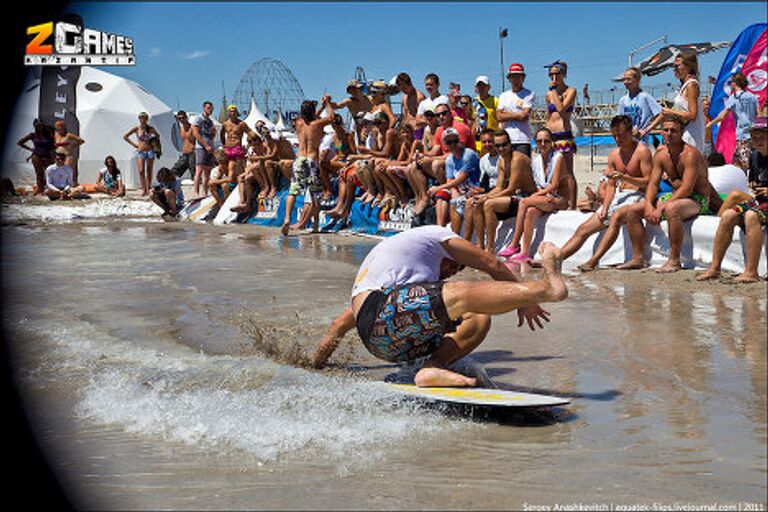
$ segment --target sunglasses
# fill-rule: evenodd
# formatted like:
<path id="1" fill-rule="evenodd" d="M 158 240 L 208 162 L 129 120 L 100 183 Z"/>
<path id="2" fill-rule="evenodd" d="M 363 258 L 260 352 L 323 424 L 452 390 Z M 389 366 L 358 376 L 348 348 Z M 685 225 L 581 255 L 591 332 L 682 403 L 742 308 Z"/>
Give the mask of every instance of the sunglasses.
<path id="1" fill-rule="evenodd" d="M 505 142 L 503 143 L 494 143 L 494 145 L 495 147 L 500 149 L 505 147 L 509 145 L 511 143 L 509 142 Z"/>
<path id="2" fill-rule="evenodd" d="M 471 104 L 468 102 L 464 101 L 459 103 L 461 104 L 460 105 L 464 106 L 468 106 Z"/>
<path id="3" fill-rule="evenodd" d="M 482 139 L 481 144 L 486 145 L 492 145 L 494 144 L 493 140 L 483 140 Z"/>
<path id="4" fill-rule="evenodd" d="M 437 115 L 440 116 L 450 115 L 450 111 L 440 111 L 442 112 L 437 112 Z"/>
<path id="5" fill-rule="evenodd" d="M 552 140 L 550 139 L 537 139 L 534 141 L 538 144 L 547 144 L 552 143 Z"/>
<path id="6" fill-rule="evenodd" d="M 446 146 L 457 144 L 460 141 L 457 139 L 452 139 L 450 140 L 445 140 L 444 142 Z"/>

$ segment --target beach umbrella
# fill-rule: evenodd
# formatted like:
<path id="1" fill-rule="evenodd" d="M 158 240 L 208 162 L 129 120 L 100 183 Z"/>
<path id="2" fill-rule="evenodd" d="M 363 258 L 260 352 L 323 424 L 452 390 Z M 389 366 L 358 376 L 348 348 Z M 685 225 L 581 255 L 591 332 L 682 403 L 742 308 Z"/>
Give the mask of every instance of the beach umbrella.
<path id="1" fill-rule="evenodd" d="M 694 51 L 697 55 L 707 53 L 729 47 L 732 42 L 704 42 L 679 45 L 668 45 L 658 50 L 655 54 L 639 63 L 637 66 L 644 75 L 652 76 L 656 75 L 673 66 L 676 57 L 684 52 Z"/>

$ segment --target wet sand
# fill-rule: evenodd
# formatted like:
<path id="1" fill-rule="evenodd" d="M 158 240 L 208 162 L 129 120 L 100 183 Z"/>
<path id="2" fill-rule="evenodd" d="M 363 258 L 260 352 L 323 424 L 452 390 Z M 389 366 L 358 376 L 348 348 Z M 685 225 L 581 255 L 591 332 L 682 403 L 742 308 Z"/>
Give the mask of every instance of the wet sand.
<path id="1" fill-rule="evenodd" d="M 37 436 L 77 507 L 107 509 L 521 509 L 534 504 L 766 503 L 766 284 L 696 283 L 693 270 L 660 276 L 651 271 L 624 272 L 612 270 L 568 276 L 570 299 L 548 307 L 553 319 L 541 333 L 518 327 L 514 313 L 495 319 L 488 337 L 473 356 L 500 387 L 570 397 L 571 405 L 546 413 L 489 417 L 450 414 L 401 400 L 375 383 L 399 370 L 370 356 L 351 332 L 326 371 L 314 372 L 300 367 L 330 320 L 346 305 L 356 267 L 376 240 L 340 235 L 301 235 L 282 238 L 271 228 L 93 220 L 53 225 L 30 220 L 3 226 L 4 325 L 10 334 L 19 386 L 37 423 Z M 478 272 L 464 270 L 457 279 L 482 279 Z"/>

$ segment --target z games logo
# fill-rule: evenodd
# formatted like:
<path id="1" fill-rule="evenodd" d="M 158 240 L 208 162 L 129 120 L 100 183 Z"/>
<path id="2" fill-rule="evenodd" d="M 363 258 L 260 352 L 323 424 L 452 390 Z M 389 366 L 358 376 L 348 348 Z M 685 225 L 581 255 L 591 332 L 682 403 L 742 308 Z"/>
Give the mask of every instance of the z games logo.
<path id="1" fill-rule="evenodd" d="M 30 38 L 26 48 L 25 57 L 25 65 L 32 66 L 125 65 L 135 65 L 134 47 L 132 38 L 88 28 L 84 28 L 81 24 L 62 21 L 44 23 L 27 28 L 27 34 Z"/>

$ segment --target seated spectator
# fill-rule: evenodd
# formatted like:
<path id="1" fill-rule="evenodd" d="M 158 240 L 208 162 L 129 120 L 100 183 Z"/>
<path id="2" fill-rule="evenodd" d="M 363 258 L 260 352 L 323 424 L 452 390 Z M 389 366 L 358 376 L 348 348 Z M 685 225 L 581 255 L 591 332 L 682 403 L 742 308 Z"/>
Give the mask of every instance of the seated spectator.
<path id="1" fill-rule="evenodd" d="M 479 188 L 480 180 L 479 157 L 474 150 L 464 147 L 459 137 L 458 131 L 452 128 L 447 128 L 442 135 L 443 143 L 448 150 L 448 154 L 445 165 L 446 169 L 446 182 L 428 188 L 428 195 L 436 198 L 436 208 L 437 224 L 441 226 L 447 225 L 450 219 L 452 229 L 456 234 L 460 232 L 464 206 L 470 190 Z"/>
<path id="2" fill-rule="evenodd" d="M 49 166 L 45 171 L 46 185 L 44 192 L 51 200 L 66 200 L 73 199 L 84 193 L 84 187 L 74 185 L 74 172 L 72 168 L 65 164 L 67 154 L 57 152 L 54 156 L 54 163 Z"/>
<path id="3" fill-rule="evenodd" d="M 626 222 L 631 206 L 643 202 L 646 188 L 652 170 L 652 156 L 648 146 L 633 138 L 633 124 L 629 116 L 619 114 L 611 120 L 611 131 L 617 146 L 608 156 L 608 163 L 602 184 L 604 196 L 601 205 L 595 213 L 579 226 L 574 234 L 562 248 L 564 259 L 569 257 L 579 250 L 590 236 L 602 230 L 607 230 L 592 257 L 585 263 L 578 267 L 581 271 L 590 271 L 597 268 L 599 261 L 615 242 L 622 227 Z M 632 242 L 633 254 L 631 260 L 619 266 L 620 270 L 645 267 L 644 255 L 645 231 L 639 223 L 632 223 L 629 233 Z"/>
<path id="4" fill-rule="evenodd" d="M 734 281 L 742 283 L 759 281 L 758 266 L 764 243 L 764 230 L 768 213 L 768 124 L 765 117 L 757 117 L 751 130 L 751 138 L 754 149 L 749 158 L 749 183 L 753 195 L 748 195 L 737 191 L 732 193 L 726 200 L 724 206 L 731 202 L 735 205 L 720 211 L 720 222 L 715 236 L 711 266 L 696 277 L 701 281 L 719 277 L 722 261 L 731 242 L 736 224 L 746 232 L 747 254 L 744 271 Z"/>
<path id="5" fill-rule="evenodd" d="M 152 201 L 163 209 L 163 215 L 167 215 L 175 217 L 183 206 L 184 202 L 184 198 L 180 180 L 169 168 L 163 167 L 157 171 L 157 180 L 158 184 L 151 189 L 150 197 Z"/>
<path id="6" fill-rule="evenodd" d="M 246 155 L 247 164 L 244 172 L 237 177 L 237 184 L 240 202 L 229 210 L 239 213 L 248 212 L 252 211 L 255 205 L 253 200 L 254 188 L 258 185 L 260 192 L 258 198 L 267 197 L 264 193 L 269 184 L 269 180 L 263 173 L 268 172 L 274 174 L 274 169 L 270 166 L 268 171 L 265 171 L 265 157 L 266 149 L 260 136 L 248 138 L 248 147 Z M 216 176 L 217 182 L 221 182 L 221 172 L 217 169 Z M 213 179 L 213 170 L 211 173 L 211 179 Z"/>
<path id="7" fill-rule="evenodd" d="M 409 190 L 406 179 L 407 166 L 412 160 L 415 153 L 421 147 L 421 143 L 415 140 L 415 136 L 414 129 L 412 124 L 401 124 L 399 133 L 400 143 L 400 152 L 394 160 L 387 161 L 384 170 L 386 176 L 394 190 L 395 198 L 393 207 L 397 207 L 398 203 L 404 205 L 409 202 Z"/>
<path id="8" fill-rule="evenodd" d="M 481 205 L 491 192 L 497 188 L 499 152 L 494 145 L 494 130 L 485 127 L 482 132 L 479 141 L 483 148 L 479 164 L 480 170 L 480 186 L 475 193 L 470 193 L 470 198 L 466 201 L 464 217 L 464 238 L 470 242 L 476 230 L 478 240 L 484 237 L 484 218 Z M 479 247 L 483 247 L 482 243 L 478 243 Z"/>
<path id="9" fill-rule="evenodd" d="M 125 186 L 122 179 L 120 170 L 117 167 L 115 159 L 111 155 L 106 157 L 105 162 L 105 167 L 100 170 L 97 179 L 95 189 L 98 192 L 104 193 L 114 197 L 121 197 L 125 195 Z"/>
<path id="10" fill-rule="evenodd" d="M 482 209 L 483 220 L 479 224 L 485 227 L 485 238 L 479 232 L 477 242 L 480 247 L 484 247 L 487 252 L 495 255 L 496 241 L 496 230 L 499 222 L 517 215 L 519 206 L 522 199 L 536 192 L 537 188 L 531 166 L 531 159 L 523 152 L 515 151 L 508 132 L 504 130 L 500 130 L 494 133 L 494 145 L 499 153 L 499 158 L 497 162 L 497 170 L 498 174 L 496 187 L 487 194 L 478 195 L 475 200 Z"/>
<path id="11" fill-rule="evenodd" d="M 536 220 L 543 215 L 568 208 L 568 185 L 565 174 L 565 159 L 562 153 L 553 150 L 553 134 L 548 128 L 541 128 L 535 134 L 535 141 L 538 152 L 531 160 L 532 171 L 537 191 L 527 197 L 520 199 L 517 211 L 516 223 L 512 241 L 506 249 L 499 252 L 500 256 L 511 257 L 511 261 L 522 263 L 531 261 L 532 255 L 530 251 Z"/>
<path id="12" fill-rule="evenodd" d="M 238 185 L 238 175 L 234 175 L 241 166 L 230 167 L 230 163 L 231 159 L 223 148 L 214 149 L 214 155 L 217 165 L 212 171 L 208 183 L 210 193 L 214 198 L 219 208 L 223 205 L 229 195 Z"/>
<path id="13" fill-rule="evenodd" d="M 723 154 L 716 152 L 712 152 L 707 156 L 708 168 L 708 179 L 717 192 L 724 198 L 734 190 L 738 190 L 745 193 L 750 193 L 747 175 L 744 172 L 741 167 L 731 164 L 727 164 Z"/>

